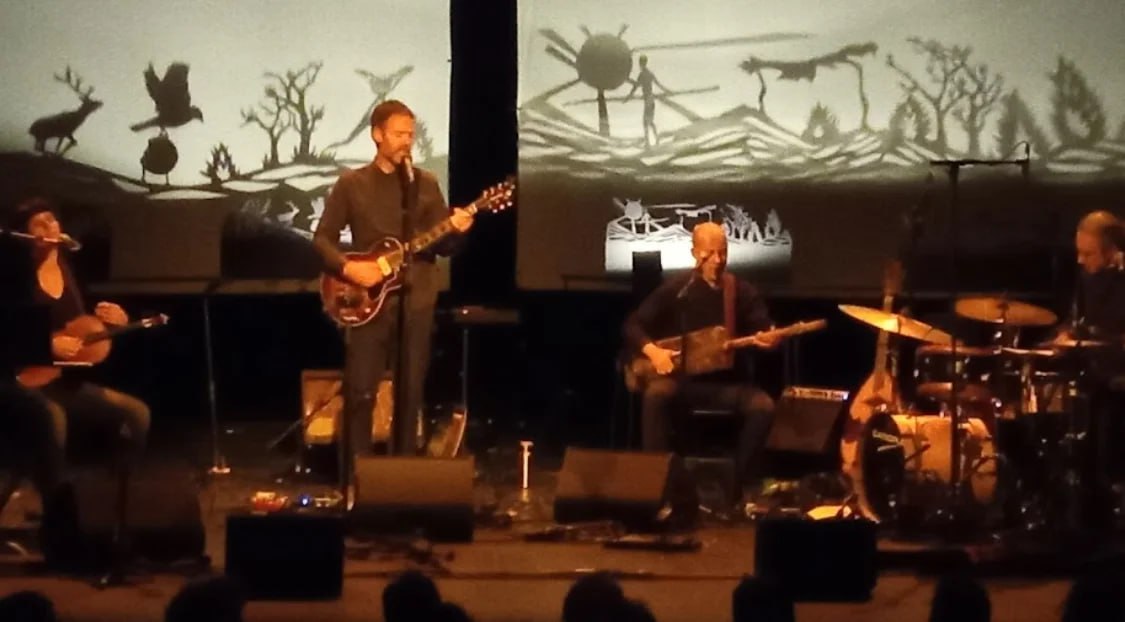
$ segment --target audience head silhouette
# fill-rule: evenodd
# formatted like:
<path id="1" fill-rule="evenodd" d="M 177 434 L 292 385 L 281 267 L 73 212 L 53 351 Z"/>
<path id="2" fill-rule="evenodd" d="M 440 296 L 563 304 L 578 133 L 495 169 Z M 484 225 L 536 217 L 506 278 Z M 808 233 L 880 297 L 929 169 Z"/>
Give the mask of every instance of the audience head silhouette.
<path id="1" fill-rule="evenodd" d="M 398 577 L 384 588 L 382 598 L 384 619 L 388 622 L 405 622 L 418 620 L 420 616 L 441 604 L 441 597 L 435 584 L 428 576 L 416 571 L 408 571 Z"/>
<path id="2" fill-rule="evenodd" d="M 587 622 L 604 618 L 624 601 L 624 594 L 616 579 L 608 572 L 598 572 L 578 579 L 570 588 L 564 600 L 562 617 L 564 622 Z"/>
<path id="3" fill-rule="evenodd" d="M 29 591 L 20 591 L 0 599 L 0 620 L 7 622 L 55 622 L 56 616 L 52 601 L 39 592 Z"/>
<path id="4" fill-rule="evenodd" d="M 735 589 L 732 595 L 733 622 L 795 622 L 794 604 L 777 583 L 769 579 L 761 577 L 745 577 Z"/>
<path id="5" fill-rule="evenodd" d="M 1062 622 L 1093 622 L 1108 621 L 1119 622 L 1125 619 L 1125 585 L 1120 574 L 1109 570 L 1083 576 L 1074 582 L 1063 605 Z"/>
<path id="6" fill-rule="evenodd" d="M 988 622 L 991 617 L 991 607 L 988 593 L 975 579 L 965 575 L 959 574 L 943 577 L 938 583 L 935 589 L 931 605 L 930 622 Z"/>
<path id="7" fill-rule="evenodd" d="M 170 601 L 165 611 L 165 622 L 197 622 L 204 620 L 211 622 L 241 622 L 245 598 L 241 589 L 235 581 L 226 577 L 212 577 L 187 583 Z"/>
<path id="8" fill-rule="evenodd" d="M 656 622 L 655 616 L 646 604 L 638 600 L 630 599 L 626 599 L 621 601 L 616 608 L 615 613 L 610 619 L 621 622 Z"/>
<path id="9" fill-rule="evenodd" d="M 472 622 L 472 619 L 463 608 L 458 605 L 448 602 L 441 602 L 434 606 L 425 619 L 429 622 Z"/>

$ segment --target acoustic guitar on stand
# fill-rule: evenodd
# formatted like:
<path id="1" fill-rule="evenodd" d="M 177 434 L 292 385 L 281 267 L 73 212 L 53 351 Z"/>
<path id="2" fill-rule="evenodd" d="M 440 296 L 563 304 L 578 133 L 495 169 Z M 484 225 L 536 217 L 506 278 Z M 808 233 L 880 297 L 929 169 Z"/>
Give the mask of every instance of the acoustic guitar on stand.
<path id="1" fill-rule="evenodd" d="M 406 243 L 390 236 L 379 241 L 367 252 L 345 252 L 346 260 L 370 261 L 378 264 L 383 273 L 383 280 L 369 288 L 353 283 L 339 274 L 325 273 L 321 276 L 320 293 L 325 313 L 338 324 L 345 327 L 353 327 L 363 325 L 375 318 L 383 308 L 388 296 L 402 286 L 400 272 L 406 256 L 423 252 L 454 231 L 450 219 L 446 220 L 416 236 Z M 515 182 L 510 178 L 484 190 L 478 198 L 462 209 L 473 215 L 482 212 L 498 212 L 512 206 Z"/>
<path id="2" fill-rule="evenodd" d="M 872 372 L 863 383 L 856 393 L 849 410 L 849 416 L 845 423 L 841 443 L 842 470 L 847 473 L 854 467 L 857 458 L 858 444 L 864 426 L 874 413 L 883 408 L 888 408 L 893 412 L 901 412 L 900 394 L 897 384 L 897 374 L 891 367 L 889 340 L 890 332 L 880 331 L 877 340 L 874 365 Z M 901 291 L 903 276 L 902 264 L 896 260 L 892 260 L 884 267 L 883 288 L 883 312 L 892 313 L 895 298 Z"/>
<path id="3" fill-rule="evenodd" d="M 71 320 L 58 334 L 78 338 L 83 344 L 80 350 L 73 356 L 52 366 L 35 366 L 23 368 L 16 376 L 20 384 L 29 388 L 41 388 L 61 376 L 63 367 L 70 366 L 88 367 L 102 362 L 108 357 L 111 347 L 111 340 L 115 337 L 128 332 L 165 325 L 169 319 L 168 315 L 161 314 L 119 326 L 108 326 L 94 315 L 82 315 Z"/>
<path id="4" fill-rule="evenodd" d="M 759 338 L 787 338 L 824 329 L 827 320 L 820 320 L 800 322 L 785 327 L 762 331 L 742 337 L 730 339 L 725 326 L 719 325 L 688 332 L 685 336 L 676 336 L 655 341 L 655 345 L 677 352 L 673 359 L 674 368 L 670 375 L 682 372 L 688 375 L 699 375 L 732 368 L 734 361 L 734 350 L 754 346 Z M 646 382 L 658 376 L 649 358 L 641 353 L 624 364 L 624 376 L 626 387 L 635 393 Z"/>

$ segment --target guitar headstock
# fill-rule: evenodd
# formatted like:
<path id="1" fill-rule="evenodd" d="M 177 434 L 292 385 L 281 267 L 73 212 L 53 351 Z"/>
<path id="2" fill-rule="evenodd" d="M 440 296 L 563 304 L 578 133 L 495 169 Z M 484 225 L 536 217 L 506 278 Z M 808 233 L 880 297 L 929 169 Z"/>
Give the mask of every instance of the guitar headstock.
<path id="1" fill-rule="evenodd" d="M 515 188 L 515 179 L 510 176 L 503 181 L 487 188 L 480 195 L 473 203 L 477 211 L 486 211 L 495 212 L 502 211 L 512 206 Z"/>
<path id="2" fill-rule="evenodd" d="M 166 325 L 169 321 L 169 316 L 165 314 L 159 314 L 142 319 L 140 323 L 143 327 L 148 328 Z"/>
<path id="3" fill-rule="evenodd" d="M 904 275 L 902 263 L 897 260 L 887 261 L 884 267 L 883 282 L 883 293 L 884 297 L 891 297 L 896 296 L 901 293 Z"/>

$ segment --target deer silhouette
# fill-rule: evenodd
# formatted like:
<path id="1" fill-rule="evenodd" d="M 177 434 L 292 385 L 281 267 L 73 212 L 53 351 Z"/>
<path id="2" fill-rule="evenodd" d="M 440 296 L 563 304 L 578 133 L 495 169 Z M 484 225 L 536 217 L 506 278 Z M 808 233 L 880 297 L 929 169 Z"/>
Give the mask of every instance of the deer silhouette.
<path id="1" fill-rule="evenodd" d="M 65 84 L 80 97 L 80 108 L 59 113 L 38 119 L 31 124 L 28 132 L 35 138 L 35 149 L 40 152 L 46 152 L 46 141 L 50 138 L 57 138 L 54 153 L 62 155 L 78 144 L 73 134 L 91 113 L 101 107 L 103 102 L 91 98 L 94 87 L 82 91 L 82 79 L 67 66 L 63 76 L 55 74 L 54 79 Z M 66 147 L 61 147 L 64 139 L 69 141 Z"/>

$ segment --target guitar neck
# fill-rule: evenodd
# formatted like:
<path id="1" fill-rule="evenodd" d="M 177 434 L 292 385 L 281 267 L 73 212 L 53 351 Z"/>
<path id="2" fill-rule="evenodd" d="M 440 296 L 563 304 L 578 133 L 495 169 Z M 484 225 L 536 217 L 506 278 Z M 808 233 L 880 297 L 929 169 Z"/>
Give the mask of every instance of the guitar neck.
<path id="1" fill-rule="evenodd" d="M 887 369 L 887 365 L 889 348 L 889 332 L 881 330 L 878 335 L 876 347 L 874 369 L 876 373 Z M 883 311 L 890 313 L 893 306 L 893 296 L 885 295 L 883 302 Z"/>
<path id="2" fill-rule="evenodd" d="M 140 329 L 145 328 L 151 324 L 149 320 L 141 320 L 124 325 L 108 327 L 106 330 L 88 334 L 82 339 L 83 343 L 87 345 L 100 341 L 112 338 L 125 333 Z"/>
<path id="3" fill-rule="evenodd" d="M 734 349 L 750 346 L 754 344 L 755 340 L 765 337 L 779 337 L 784 338 L 821 329 L 824 325 L 823 320 L 813 322 L 797 324 L 785 327 L 758 332 L 754 334 L 730 340 L 726 343 L 728 347 Z"/>
<path id="4" fill-rule="evenodd" d="M 412 238 L 408 246 L 410 251 L 416 253 L 424 251 L 435 244 L 455 230 L 450 218 L 446 218 L 441 222 L 422 233 Z M 471 215 L 475 215 L 480 210 L 475 201 L 467 206 L 462 208 Z"/>

